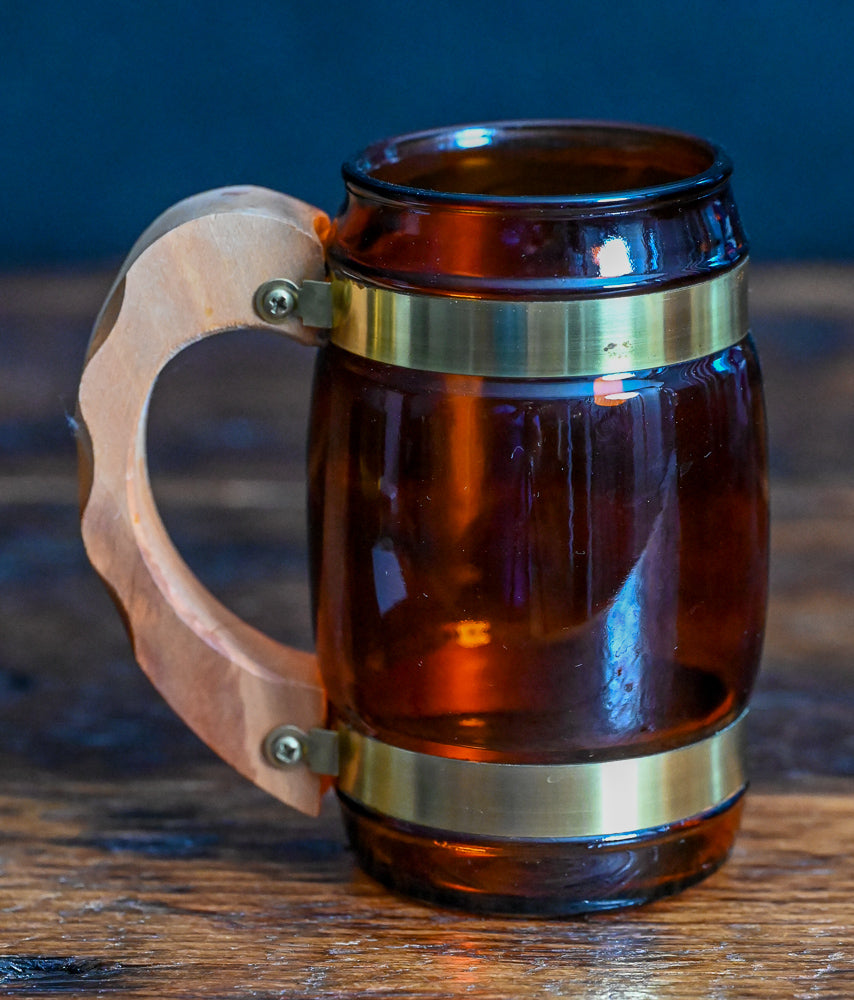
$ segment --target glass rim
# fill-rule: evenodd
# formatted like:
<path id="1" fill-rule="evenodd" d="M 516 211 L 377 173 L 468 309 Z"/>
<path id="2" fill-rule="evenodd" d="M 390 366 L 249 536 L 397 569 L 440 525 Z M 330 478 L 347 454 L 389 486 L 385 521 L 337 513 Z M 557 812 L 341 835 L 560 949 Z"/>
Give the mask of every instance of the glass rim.
<path id="1" fill-rule="evenodd" d="M 710 193 L 728 181 L 733 169 L 730 157 L 718 144 L 685 131 L 650 125 L 591 119 L 519 119 L 490 121 L 441 127 L 401 134 L 373 143 L 343 162 L 342 173 L 347 189 L 386 201 L 425 205 L 517 209 L 528 210 L 532 208 L 606 211 Z M 449 151 L 504 146 L 540 135 L 576 137 L 598 133 L 652 141 L 658 140 L 681 144 L 684 150 L 708 157 L 708 165 L 703 169 L 675 179 L 652 185 L 602 191 L 559 194 L 506 195 L 446 190 L 387 180 L 376 175 L 382 167 L 398 163 L 420 152 L 438 154 Z"/>

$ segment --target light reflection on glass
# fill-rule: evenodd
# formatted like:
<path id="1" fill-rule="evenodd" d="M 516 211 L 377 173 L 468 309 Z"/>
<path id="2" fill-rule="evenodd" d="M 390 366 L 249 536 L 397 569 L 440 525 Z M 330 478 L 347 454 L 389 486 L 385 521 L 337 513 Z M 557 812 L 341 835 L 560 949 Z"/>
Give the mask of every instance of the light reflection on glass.
<path id="1" fill-rule="evenodd" d="M 633 267 L 628 243 L 623 237 L 612 237 L 605 240 L 603 244 L 593 249 L 593 257 L 599 269 L 601 277 L 616 277 L 632 273 Z"/>
<path id="2" fill-rule="evenodd" d="M 382 539 L 372 548 L 373 575 L 378 606 L 381 614 L 385 614 L 408 596 L 402 569 L 390 540 Z"/>
<path id="3" fill-rule="evenodd" d="M 642 556 L 625 581 L 605 615 L 604 648 L 614 673 L 608 680 L 609 700 L 609 712 L 615 726 L 629 728 L 637 723 L 640 713 L 643 673 L 647 651 L 645 647 L 643 621 L 649 605 L 648 582 L 645 578 L 645 560 Z M 637 789 L 631 787 L 631 781 L 618 799 L 623 803 L 636 795 Z"/>
<path id="4" fill-rule="evenodd" d="M 493 130 L 488 128 L 480 127 L 473 127 L 461 130 L 455 134 L 455 144 L 457 148 L 466 149 L 476 148 L 489 145 L 492 140 Z"/>
<path id="5" fill-rule="evenodd" d="M 457 643 L 464 648 L 471 649 L 491 643 L 490 623 L 485 621 L 464 620 L 455 624 L 455 634 Z"/>
<path id="6" fill-rule="evenodd" d="M 634 373 L 626 372 L 597 377 L 594 381 L 593 387 L 595 403 L 600 406 L 615 406 L 639 396 L 639 391 L 626 389 L 624 383 L 634 378 Z"/>

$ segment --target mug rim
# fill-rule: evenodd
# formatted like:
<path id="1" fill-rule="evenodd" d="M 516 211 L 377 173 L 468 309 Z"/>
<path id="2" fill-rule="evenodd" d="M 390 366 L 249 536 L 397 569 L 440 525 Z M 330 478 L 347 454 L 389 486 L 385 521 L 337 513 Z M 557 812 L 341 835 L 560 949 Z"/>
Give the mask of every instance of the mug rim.
<path id="1" fill-rule="evenodd" d="M 732 162 L 725 150 L 716 143 L 685 131 L 652 125 L 593 119 L 557 119 L 498 120 L 447 126 L 401 134 L 377 141 L 346 160 L 342 166 L 342 175 L 348 190 L 382 200 L 414 204 L 460 206 L 530 210 L 534 207 L 580 211 L 593 209 L 606 212 L 680 198 L 703 196 L 726 184 L 732 175 Z M 395 164 L 419 150 L 441 153 L 449 150 L 497 147 L 502 141 L 506 145 L 540 133 L 554 136 L 598 133 L 618 135 L 651 141 L 657 140 L 681 144 L 686 152 L 707 156 L 708 165 L 703 169 L 672 180 L 650 185 L 602 191 L 548 194 L 497 194 L 446 190 L 388 180 L 376 175 L 382 167 Z"/>

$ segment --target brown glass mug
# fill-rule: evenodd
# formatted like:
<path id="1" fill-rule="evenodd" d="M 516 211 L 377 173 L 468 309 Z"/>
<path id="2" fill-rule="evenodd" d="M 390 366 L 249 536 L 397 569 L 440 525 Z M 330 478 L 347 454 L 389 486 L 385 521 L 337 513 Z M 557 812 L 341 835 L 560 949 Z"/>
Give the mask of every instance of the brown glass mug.
<path id="1" fill-rule="evenodd" d="M 500 123 L 435 130 L 380 142 L 344 166 L 347 200 L 335 221 L 291 198 L 258 188 L 225 189 L 191 198 L 161 215 L 132 251 L 96 324 L 80 389 L 84 537 L 91 559 L 123 609 L 140 664 L 176 711 L 233 766 L 286 803 L 316 814 L 324 788 L 335 785 L 352 843 L 364 868 L 386 884 L 425 899 L 493 912 L 569 913 L 634 904 L 676 891 L 714 871 L 731 849 L 746 785 L 742 756 L 743 718 L 759 662 L 766 598 L 768 524 L 764 419 L 759 369 L 747 322 L 746 243 L 730 188 L 731 165 L 721 149 L 688 135 L 646 127 L 550 121 Z M 148 400 L 157 375 L 175 353 L 201 337 L 232 327 L 272 327 L 318 348 L 309 441 L 309 518 L 316 657 L 275 643 L 229 613 L 199 584 L 174 550 L 157 515 L 148 480 L 144 443 Z"/>

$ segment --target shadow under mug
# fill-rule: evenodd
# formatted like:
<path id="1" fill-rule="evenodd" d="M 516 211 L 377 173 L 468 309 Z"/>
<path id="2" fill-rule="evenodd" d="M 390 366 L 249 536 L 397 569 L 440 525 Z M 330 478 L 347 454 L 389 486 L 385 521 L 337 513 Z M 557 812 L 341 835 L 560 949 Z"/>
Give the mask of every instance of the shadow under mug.
<path id="1" fill-rule="evenodd" d="M 97 321 L 81 381 L 79 405 L 84 538 L 91 559 L 123 610 L 140 664 L 174 709 L 232 766 L 287 804 L 317 814 L 322 792 L 334 784 L 360 864 L 386 884 L 424 899 L 483 911 L 558 914 L 630 905 L 676 891 L 713 871 L 731 850 L 746 784 L 742 752 L 744 716 L 759 660 L 766 604 L 768 528 L 764 416 L 758 362 L 747 328 L 747 246 L 730 187 L 731 164 L 721 149 L 682 133 L 603 122 L 503 122 L 436 130 L 379 142 L 345 165 L 346 201 L 336 220 L 285 195 L 257 188 L 222 189 L 187 199 L 157 219 L 132 250 Z M 148 479 L 144 439 L 149 398 L 158 373 L 178 351 L 209 333 L 270 326 L 318 349 L 310 424 L 308 508 L 316 655 L 286 647 L 259 633 L 219 604 L 180 560 L 157 514 Z"/>

